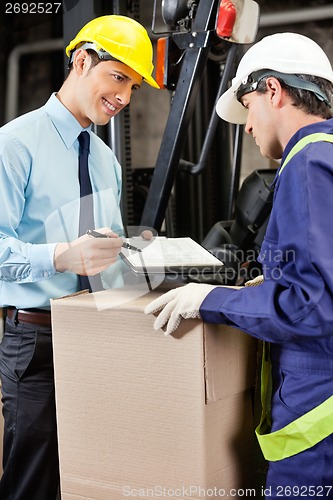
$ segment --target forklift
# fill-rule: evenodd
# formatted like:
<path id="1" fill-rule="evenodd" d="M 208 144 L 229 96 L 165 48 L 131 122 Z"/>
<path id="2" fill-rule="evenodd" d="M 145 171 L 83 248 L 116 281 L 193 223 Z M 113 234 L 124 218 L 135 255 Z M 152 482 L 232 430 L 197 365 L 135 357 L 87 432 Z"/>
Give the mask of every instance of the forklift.
<path id="1" fill-rule="evenodd" d="M 193 0 L 164 0 L 159 8 L 155 0 L 152 29 L 153 33 L 161 35 L 157 42 L 157 66 L 156 77 L 160 86 L 172 93 L 171 106 L 140 224 L 160 231 L 164 223 L 167 236 L 191 236 L 224 262 L 225 275 L 210 278 L 210 282 L 221 284 L 242 284 L 262 273 L 257 258 L 267 224 L 273 197 L 272 184 L 277 170 L 256 170 L 247 178 L 239 191 L 243 127 L 221 122 L 215 111 L 216 101 L 227 88 L 234 74 L 244 46 L 254 42 L 259 25 L 259 5 L 253 0 L 232 1 L 228 0 L 197 1 Z M 156 32 L 156 20 L 159 14 L 168 30 L 160 34 Z"/>

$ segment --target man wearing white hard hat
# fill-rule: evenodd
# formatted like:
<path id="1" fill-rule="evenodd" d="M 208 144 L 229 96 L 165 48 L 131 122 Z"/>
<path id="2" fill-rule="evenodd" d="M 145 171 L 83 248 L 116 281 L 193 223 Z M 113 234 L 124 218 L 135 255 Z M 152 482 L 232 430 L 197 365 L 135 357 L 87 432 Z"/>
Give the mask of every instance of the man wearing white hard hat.
<path id="1" fill-rule="evenodd" d="M 245 286 L 238 290 L 220 286 L 192 283 L 166 293 L 147 306 L 146 314 L 159 313 L 154 324 L 156 330 L 165 327 L 165 334 L 173 333 L 183 318 L 198 317 L 209 323 L 222 323 L 236 327 L 265 342 L 262 388 L 266 400 L 269 384 L 272 380 L 271 409 L 264 407 L 261 422 L 256 431 L 262 451 L 269 464 L 267 476 L 266 492 L 268 498 L 333 498 L 333 261 L 332 257 L 333 239 L 331 216 L 333 212 L 333 121 L 332 116 L 333 73 L 330 61 L 319 45 L 307 37 L 293 33 L 281 33 L 265 37 L 247 51 L 240 62 L 231 86 L 219 99 L 216 108 L 220 117 L 228 122 L 245 124 L 245 131 L 253 136 L 264 157 L 282 160 L 274 182 L 274 203 L 259 257 L 263 267 L 263 281 L 257 286 Z"/>
<path id="2" fill-rule="evenodd" d="M 121 185 L 121 168 L 113 152 L 92 130 L 92 124 L 105 125 L 128 105 L 134 92 L 138 90 L 144 81 L 158 89 L 152 75 L 153 48 L 147 32 L 141 24 L 125 16 L 111 15 L 96 18 L 85 25 L 67 47 L 66 52 L 69 57 L 69 74 L 58 92 L 51 95 L 45 105 L 4 125 L 0 131 L 0 306 L 7 309 L 5 331 L 0 348 L 0 365 L 4 421 L 3 472 L 0 483 L 0 499 L 5 500 L 54 500 L 59 498 L 59 472 L 53 367 L 50 299 L 71 294 L 90 286 L 93 275 L 99 277 L 101 289 L 122 286 L 119 252 L 124 241 L 119 236 L 123 229 L 120 207 Z M 86 234 L 87 227 L 110 237 L 93 238 Z M 92 330 L 91 343 L 98 341 Z"/>

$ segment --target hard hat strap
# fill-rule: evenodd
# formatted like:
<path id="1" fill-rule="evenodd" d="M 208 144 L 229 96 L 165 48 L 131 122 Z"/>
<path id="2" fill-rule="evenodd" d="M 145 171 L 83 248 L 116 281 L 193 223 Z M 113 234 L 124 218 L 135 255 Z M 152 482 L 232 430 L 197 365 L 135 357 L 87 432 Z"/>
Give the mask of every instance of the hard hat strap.
<path id="1" fill-rule="evenodd" d="M 246 94 L 252 92 L 257 89 L 259 82 L 263 79 L 269 76 L 273 76 L 280 79 L 287 85 L 291 87 L 309 91 L 314 93 L 317 98 L 321 101 L 325 103 L 328 107 L 331 107 L 331 104 L 325 93 L 314 83 L 303 79 L 293 74 L 289 74 L 283 73 L 273 70 L 266 69 L 268 70 L 262 70 L 251 73 L 247 78 L 239 87 L 236 92 L 236 96 L 238 101 Z"/>
<path id="2" fill-rule="evenodd" d="M 79 45 L 71 52 L 68 64 L 70 65 L 73 61 L 75 52 L 79 49 L 89 50 L 87 49 L 93 50 L 97 54 L 99 59 L 104 61 L 105 60 L 119 61 L 119 60 L 110 55 L 110 54 L 102 49 L 97 48 L 96 44 L 91 42 L 84 42 L 83 44 Z"/>

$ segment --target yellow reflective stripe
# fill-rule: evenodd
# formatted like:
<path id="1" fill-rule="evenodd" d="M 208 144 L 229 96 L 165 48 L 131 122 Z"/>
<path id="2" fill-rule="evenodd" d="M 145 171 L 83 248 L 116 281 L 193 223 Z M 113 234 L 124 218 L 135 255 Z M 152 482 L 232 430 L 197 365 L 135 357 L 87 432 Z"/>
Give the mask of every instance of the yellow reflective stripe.
<path id="1" fill-rule="evenodd" d="M 281 166 L 278 175 L 281 175 L 282 172 L 285 167 L 292 157 L 307 145 L 314 142 L 318 142 L 322 141 L 327 142 L 332 142 L 333 144 L 333 136 L 332 134 L 322 133 L 315 133 L 304 137 L 301 140 L 296 143 L 287 156 L 285 160 Z"/>
<path id="2" fill-rule="evenodd" d="M 266 460 L 275 461 L 290 457 L 307 449 L 313 446 L 333 433 L 333 396 L 332 396 L 318 406 L 292 422 L 280 430 L 266 434 L 261 434 L 262 429 L 257 428 L 256 433 L 261 449 Z"/>
<path id="3" fill-rule="evenodd" d="M 261 373 L 261 404 L 262 410 L 260 423 L 258 428 L 265 429 L 262 433 L 270 432 L 271 424 L 271 409 L 272 387 L 271 367 L 270 356 L 270 344 L 264 341 L 263 340 L 262 350 Z"/>
<path id="4" fill-rule="evenodd" d="M 261 371 L 261 394 L 262 412 L 260 422 L 255 431 L 262 452 L 265 459 L 269 461 L 278 461 L 290 457 L 307 449 L 313 446 L 333 433 L 333 396 L 283 428 L 270 433 L 271 425 L 271 363 L 269 353 L 270 346 L 267 342 L 263 342 L 263 349 Z"/>

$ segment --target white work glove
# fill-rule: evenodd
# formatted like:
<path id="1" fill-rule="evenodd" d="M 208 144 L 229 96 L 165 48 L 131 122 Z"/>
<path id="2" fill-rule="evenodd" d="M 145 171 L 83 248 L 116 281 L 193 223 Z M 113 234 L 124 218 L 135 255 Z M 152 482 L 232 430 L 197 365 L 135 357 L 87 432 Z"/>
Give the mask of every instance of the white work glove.
<path id="1" fill-rule="evenodd" d="M 251 286 L 257 286 L 263 283 L 264 282 L 264 278 L 263 275 L 260 275 L 255 278 L 251 280 L 246 282 L 245 285 L 246 287 Z"/>
<path id="2" fill-rule="evenodd" d="M 158 330 L 162 328 L 166 325 L 165 335 L 169 335 L 177 329 L 180 323 L 182 318 L 186 319 L 193 318 L 200 318 L 199 309 L 206 296 L 217 286 L 206 284 L 201 284 L 191 283 L 169 291 L 147 305 L 144 311 L 147 314 L 153 314 L 159 311 L 161 311 L 154 323 L 154 329 Z"/>

